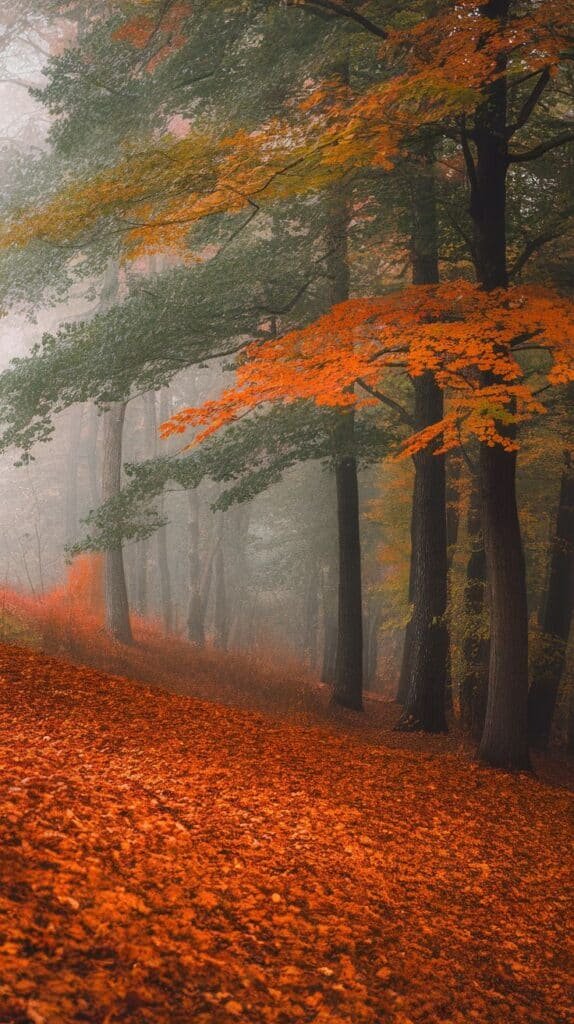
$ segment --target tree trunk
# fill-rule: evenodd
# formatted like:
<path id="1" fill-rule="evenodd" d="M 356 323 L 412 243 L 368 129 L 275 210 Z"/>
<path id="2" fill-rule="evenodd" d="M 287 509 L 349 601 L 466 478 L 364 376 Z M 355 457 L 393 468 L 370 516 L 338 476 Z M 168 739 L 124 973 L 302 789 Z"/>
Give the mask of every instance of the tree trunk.
<path id="1" fill-rule="evenodd" d="M 128 598 L 122 546 L 108 550 L 105 554 L 105 589 L 106 623 L 107 628 L 114 638 L 124 644 L 132 644 L 133 640 L 130 622 Z M 121 487 L 122 449 L 122 434 L 126 408 L 126 402 L 118 402 L 112 404 L 105 413 L 104 428 L 104 447 L 102 473 L 102 501 L 107 502 L 119 494 Z"/>
<path id="2" fill-rule="evenodd" d="M 162 526 L 157 532 L 157 547 L 161 605 L 164 629 L 166 633 L 172 632 L 174 627 L 174 613 L 172 595 L 171 577 L 169 563 L 167 526 Z M 170 414 L 170 405 L 167 391 L 163 390 L 159 397 L 159 414 L 160 422 L 167 420 Z M 163 494 L 160 498 L 160 512 L 163 513 L 164 507 Z M 158 447 L 156 439 L 155 449 L 157 454 Z"/>
<path id="3" fill-rule="evenodd" d="M 317 559 L 311 555 L 309 559 L 305 591 L 303 635 L 304 639 L 303 648 L 304 657 L 313 671 L 317 664 L 318 621 L 319 609 L 318 578 L 318 572 Z"/>
<path id="4" fill-rule="evenodd" d="M 416 536 L 418 521 L 418 509 L 415 502 L 413 490 L 413 499 L 411 509 L 410 531 L 411 541 L 411 553 L 409 573 L 408 601 L 411 608 L 411 613 L 405 629 L 400 672 L 396 698 L 397 702 L 404 707 L 407 701 L 412 669 L 413 634 L 414 628 L 412 610 L 414 595 L 415 560 L 413 554 L 417 547 Z"/>
<path id="5" fill-rule="evenodd" d="M 359 493 L 354 428 L 354 410 L 339 413 L 335 433 L 336 449 L 335 470 L 337 509 L 339 563 L 337 648 L 332 699 L 335 704 L 357 710 L 362 710 L 363 672 L 363 635 Z M 343 189 L 332 188 L 330 199 L 330 212 L 327 236 L 329 273 L 331 280 L 331 299 L 333 304 L 348 300 L 350 292 L 350 279 L 347 238 L 349 219 L 348 200 Z"/>
<path id="6" fill-rule="evenodd" d="M 352 454 L 338 457 L 336 468 L 337 510 L 339 553 L 338 629 L 333 702 L 341 706 L 362 711 L 363 673 L 363 639 L 359 499 L 356 458 Z M 338 432 L 339 436 L 344 432 L 350 451 L 354 451 L 354 412 L 341 415 Z"/>
<path id="7" fill-rule="evenodd" d="M 417 510 L 418 527 L 415 534 L 415 544 L 411 556 L 414 564 L 413 575 L 413 605 L 409 687 L 398 729 L 446 732 L 445 698 L 448 660 L 448 636 L 446 622 L 447 582 L 447 552 L 445 486 L 445 462 L 443 456 L 435 456 L 430 450 L 415 454 L 415 480 L 413 503 Z M 430 373 L 426 373 L 415 383 L 415 419 L 417 424 L 427 425 L 442 417 L 443 396 Z"/>
<path id="8" fill-rule="evenodd" d="M 77 539 L 78 525 L 78 484 L 79 456 L 81 441 L 84 407 L 80 406 L 72 411 L 69 426 L 69 442 L 67 462 L 67 472 L 65 518 L 65 525 L 66 543 L 71 544 Z"/>
<path id="9" fill-rule="evenodd" d="M 488 683 L 489 640 L 484 631 L 486 572 L 486 562 L 483 536 L 481 527 L 480 498 L 477 481 L 472 480 L 468 515 L 468 536 L 470 548 L 464 592 L 464 615 L 465 633 L 463 641 L 463 658 L 464 666 L 460 693 L 462 726 L 478 742 L 481 737 L 484 725 Z"/>
<path id="10" fill-rule="evenodd" d="M 323 651 L 321 675 L 321 681 L 332 686 L 334 682 L 337 640 L 337 624 L 335 612 L 335 604 L 330 572 L 328 568 L 322 575 L 321 591 L 322 595 L 323 641 Z"/>
<path id="11" fill-rule="evenodd" d="M 136 567 L 135 578 L 136 600 L 136 607 L 139 613 L 143 617 L 147 616 L 148 609 L 147 567 L 148 555 L 148 543 L 147 539 L 141 539 L 136 546 Z"/>
<path id="12" fill-rule="evenodd" d="M 549 743 L 551 727 L 559 689 L 564 669 L 574 603 L 574 468 L 570 452 L 565 450 L 555 533 L 551 544 L 548 577 L 544 603 L 541 616 L 541 641 L 534 660 L 528 708 L 529 732 L 531 742 L 538 747 L 545 748 Z"/>
<path id="13" fill-rule="evenodd" d="M 445 703 L 448 672 L 448 634 L 446 621 L 447 585 L 446 478 L 444 455 L 435 455 L 433 447 L 419 452 L 414 457 L 415 472 L 411 528 L 412 544 L 411 556 L 412 616 L 403 658 L 408 684 L 398 728 L 434 732 L 447 731 Z M 413 285 L 426 285 L 439 283 L 437 220 L 434 175 L 434 154 L 428 150 L 421 158 L 422 171 L 411 194 L 411 260 Z M 443 394 L 429 371 L 414 379 L 414 430 L 419 431 L 443 418 Z"/>
<path id="14" fill-rule="evenodd" d="M 217 545 L 214 558 L 214 632 L 215 646 L 223 650 L 227 650 L 228 624 L 228 614 L 225 569 L 224 540 L 224 517 L 222 512 L 217 512 Z"/>
<path id="15" fill-rule="evenodd" d="M 188 496 L 190 510 L 189 529 L 190 557 L 189 555 L 190 593 L 187 622 L 187 633 L 189 640 L 198 645 L 203 646 L 205 642 L 204 619 L 204 608 L 201 591 L 200 544 L 199 499 L 196 491 L 191 491 Z"/>
<path id="16" fill-rule="evenodd" d="M 527 731 L 528 673 L 528 622 L 525 566 L 516 497 L 516 452 L 482 443 L 480 456 L 482 515 L 491 615 L 489 681 L 484 730 L 479 749 L 479 761 L 492 766 L 518 770 L 530 768 Z M 470 210 L 474 228 L 474 249 L 479 283 L 487 290 L 507 287 L 506 246 L 506 179 L 508 164 L 506 70 L 503 56 L 498 61 L 498 75 L 487 87 L 485 100 L 477 110 L 473 135 L 477 156 L 471 176 L 471 197 Z M 507 15 L 510 0 L 489 0 L 483 7 L 484 16 L 503 22 Z M 497 424 L 497 429 L 512 439 L 515 428 Z M 485 383 L 498 383 L 490 375 Z"/>

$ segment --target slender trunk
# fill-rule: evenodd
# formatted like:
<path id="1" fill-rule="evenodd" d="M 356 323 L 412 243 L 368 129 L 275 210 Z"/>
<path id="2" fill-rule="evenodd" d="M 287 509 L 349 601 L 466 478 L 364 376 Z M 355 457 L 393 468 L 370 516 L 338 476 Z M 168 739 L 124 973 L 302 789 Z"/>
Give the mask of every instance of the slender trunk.
<path id="1" fill-rule="evenodd" d="M 70 434 L 67 461 L 67 473 L 65 519 L 65 531 L 67 544 L 71 544 L 76 540 L 78 528 L 78 484 L 79 456 L 84 408 L 81 406 L 73 410 L 69 426 Z"/>
<path id="2" fill-rule="evenodd" d="M 146 617 L 148 610 L 147 566 L 148 558 L 148 543 L 147 539 L 141 539 L 136 546 L 136 570 L 135 574 L 136 606 L 138 611 L 141 616 Z"/>
<path id="3" fill-rule="evenodd" d="M 337 622 L 335 612 L 335 604 L 330 572 L 328 568 L 323 574 L 321 587 L 322 597 L 323 639 L 323 650 L 321 676 L 321 681 L 332 686 L 334 682 L 337 640 Z"/>
<path id="4" fill-rule="evenodd" d="M 381 622 L 381 608 L 378 604 L 371 608 L 366 622 L 364 659 L 365 667 L 365 683 L 368 689 L 373 689 L 373 685 L 376 681 L 378 656 L 378 639 L 379 629 Z"/>
<path id="5" fill-rule="evenodd" d="M 460 695 L 462 726 L 478 742 L 481 737 L 484 725 L 488 682 L 489 642 L 485 630 L 486 559 L 481 525 L 480 498 L 477 482 L 472 480 L 468 515 L 468 535 L 470 550 L 467 566 L 464 593 L 464 611 L 465 633 L 463 643 L 463 660 L 464 664 Z"/>
<path id="6" fill-rule="evenodd" d="M 174 627 L 174 612 L 168 550 L 168 535 L 167 526 L 163 526 L 157 532 L 157 551 L 162 615 L 164 628 L 166 633 L 172 632 Z M 159 410 L 160 422 L 167 420 L 170 414 L 168 393 L 164 390 L 159 395 Z M 163 513 L 164 507 L 163 494 L 160 499 L 160 512 Z"/>
<path id="7" fill-rule="evenodd" d="M 446 731 L 446 687 L 448 672 L 448 635 L 446 619 L 447 595 L 447 570 L 446 491 L 445 457 L 430 448 L 419 452 L 414 456 L 415 474 L 413 495 L 411 569 L 413 611 L 408 638 L 408 647 L 404 656 L 408 670 L 408 687 L 398 728 L 438 732 Z M 437 219 L 434 177 L 434 155 L 431 151 L 423 154 L 421 175 L 411 196 L 412 233 L 411 238 L 412 281 L 416 285 L 436 284 L 439 280 Z M 414 379 L 414 419 L 416 432 L 443 418 L 443 394 L 429 371 Z"/>
<path id="8" fill-rule="evenodd" d="M 106 623 L 108 629 L 115 639 L 124 644 L 131 644 L 133 640 L 130 622 L 128 598 L 122 546 L 108 550 L 105 554 L 105 589 Z M 105 414 L 104 427 L 104 447 L 102 473 L 102 500 L 105 502 L 117 497 L 121 488 L 122 448 L 122 433 L 127 403 L 118 402 L 112 404 Z"/>
<path id="9" fill-rule="evenodd" d="M 549 742 L 552 722 L 564 669 L 574 603 L 574 467 L 570 452 L 565 451 L 555 532 L 550 549 L 549 569 L 544 603 L 541 616 L 541 639 L 534 659 L 528 708 L 529 730 L 531 742 L 538 747 L 546 747 Z"/>
<path id="10" fill-rule="evenodd" d="M 304 608 L 305 619 L 303 633 L 304 638 L 303 651 L 305 658 L 312 669 L 316 669 L 317 659 L 318 625 L 319 605 L 317 557 L 310 557 L 306 582 Z"/>
<path id="11" fill-rule="evenodd" d="M 338 625 L 338 631 L 333 703 L 356 710 L 362 710 L 363 672 L 363 642 L 359 499 L 356 458 L 352 455 L 339 456 L 336 467 L 337 509 L 339 552 Z M 354 416 L 352 412 L 340 416 L 339 436 L 344 432 L 350 451 L 354 451 Z"/>
<path id="12" fill-rule="evenodd" d="M 363 670 L 363 634 L 359 492 L 354 423 L 355 417 L 353 409 L 339 414 L 335 432 L 336 449 L 335 470 L 337 510 L 339 563 L 337 652 L 332 700 L 336 704 L 356 710 L 362 710 Z M 328 259 L 331 282 L 331 298 L 333 304 L 349 299 L 350 279 L 347 236 L 349 220 L 348 201 L 344 191 L 335 189 L 331 191 L 328 239 L 329 254 Z"/>
<path id="13" fill-rule="evenodd" d="M 227 649 L 228 625 L 228 614 L 225 569 L 224 540 L 224 517 L 222 512 L 217 512 L 217 545 L 214 558 L 214 583 L 215 587 L 214 598 L 214 630 L 215 646 L 223 650 Z"/>
<path id="14" fill-rule="evenodd" d="M 412 666 L 413 634 L 414 628 L 412 610 L 414 595 L 415 560 L 413 554 L 417 547 L 416 534 L 418 523 L 418 509 L 413 496 L 411 511 L 410 530 L 411 542 L 411 553 L 409 575 L 408 599 L 411 610 L 410 616 L 405 629 L 400 672 L 396 698 L 397 702 L 404 707 L 407 701 L 411 676 Z"/>
<path id="15" fill-rule="evenodd" d="M 528 673 L 528 620 L 525 565 L 516 498 L 516 452 L 482 443 L 480 456 L 482 515 L 491 615 L 489 681 L 484 730 L 479 749 L 479 760 L 488 765 L 516 770 L 530 768 L 527 731 Z M 474 247 L 479 283 L 487 290 L 507 287 L 506 246 L 506 179 L 508 164 L 506 79 L 504 57 L 498 60 L 498 76 L 488 85 L 485 98 L 475 116 L 474 137 L 476 156 L 471 183 L 471 212 L 474 228 Z M 503 22 L 508 12 L 510 0 L 488 0 L 483 9 L 485 16 Z M 498 424 L 498 430 L 514 437 L 514 428 Z M 489 377 L 485 383 L 497 383 L 496 378 Z"/>
<path id="16" fill-rule="evenodd" d="M 204 621 L 204 607 L 201 592 L 199 500 L 197 491 L 191 491 L 188 497 L 190 510 L 189 527 L 189 535 L 190 551 L 189 560 L 190 592 L 187 622 L 187 633 L 189 640 L 198 645 L 203 646 L 205 642 Z"/>
<path id="17" fill-rule="evenodd" d="M 96 405 L 90 406 L 89 423 L 86 440 L 86 455 L 91 509 L 95 509 L 98 506 L 100 498 L 98 482 L 98 440 L 100 420 L 100 416 Z"/>

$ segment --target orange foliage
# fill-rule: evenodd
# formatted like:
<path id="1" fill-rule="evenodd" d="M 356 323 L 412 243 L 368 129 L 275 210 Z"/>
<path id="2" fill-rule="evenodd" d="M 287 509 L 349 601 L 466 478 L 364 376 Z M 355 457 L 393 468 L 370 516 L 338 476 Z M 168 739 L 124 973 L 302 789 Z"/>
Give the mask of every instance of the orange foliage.
<path id="1" fill-rule="evenodd" d="M 518 422 L 545 411 L 530 380 L 526 378 L 517 353 L 531 345 L 545 350 L 553 361 L 546 378 L 551 385 L 574 380 L 573 318 L 571 304 L 550 290 L 529 286 L 487 293 L 467 281 L 454 281 L 438 286 L 414 286 L 386 296 L 351 300 L 341 303 L 307 327 L 272 340 L 252 343 L 245 349 L 235 383 L 217 399 L 178 412 L 162 428 L 163 437 L 198 425 L 202 428 L 196 440 L 201 440 L 263 403 L 310 399 L 321 405 L 344 407 L 358 403 L 352 386 L 363 381 L 367 388 L 379 388 L 387 372 L 403 365 L 411 378 L 430 370 L 449 397 L 445 418 L 408 440 L 403 452 L 410 455 L 440 437 L 440 452 L 456 447 L 464 436 L 475 436 L 491 445 L 498 443 L 510 449 L 515 445 L 500 432 L 496 422 Z"/>
<path id="2" fill-rule="evenodd" d="M 432 18 L 425 18 L 403 32 L 391 32 L 382 49 L 391 77 L 358 93 L 337 79 L 315 88 L 297 104 L 290 103 L 284 116 L 271 119 L 254 131 L 241 130 L 219 138 L 165 139 L 151 142 L 147 152 L 138 151 L 92 179 L 64 189 L 41 209 L 18 210 L 0 232 L 0 245 L 25 245 L 33 238 L 74 240 L 101 219 L 115 215 L 124 223 L 128 253 L 133 258 L 169 248 L 185 255 L 190 227 L 201 218 L 217 213 L 254 209 L 260 203 L 324 188 L 335 180 L 366 165 L 390 168 L 414 130 L 429 123 L 452 122 L 477 108 L 485 83 L 503 73 L 516 80 L 546 68 L 553 75 L 564 55 L 574 14 L 573 0 L 549 0 L 501 23 L 478 15 L 476 2 L 461 0 Z M 117 33 L 138 46 L 146 46 L 158 26 L 169 47 L 181 43 L 180 27 L 191 6 L 183 2 L 157 7 L 128 21 Z M 162 59 L 162 47 L 149 60 Z"/>
<path id="3" fill-rule="evenodd" d="M 181 27 L 192 10 L 192 4 L 187 0 L 178 1 L 158 6 L 155 13 L 140 14 L 129 18 L 114 34 L 113 39 L 126 40 L 138 49 L 144 50 L 157 40 L 157 46 L 145 65 L 148 71 L 153 71 L 160 62 L 186 43 L 186 35 Z M 148 12 L 151 5 L 149 3 L 145 5 Z"/>
<path id="4" fill-rule="evenodd" d="M 382 1024 L 468 1024 L 507 1020 L 517 1024 L 561 1024 L 568 1016 L 567 924 L 564 912 L 571 882 L 567 856 L 571 836 L 568 794 L 528 777 L 497 777 L 470 764 L 466 755 L 441 741 L 400 739 L 388 729 L 377 736 L 322 726 L 302 726 L 162 692 L 24 650 L 0 646 L 0 816 L 4 838 L 0 849 L 0 1019 L 10 1024 L 75 1024 L 79 1021 L 145 1024 Z"/>

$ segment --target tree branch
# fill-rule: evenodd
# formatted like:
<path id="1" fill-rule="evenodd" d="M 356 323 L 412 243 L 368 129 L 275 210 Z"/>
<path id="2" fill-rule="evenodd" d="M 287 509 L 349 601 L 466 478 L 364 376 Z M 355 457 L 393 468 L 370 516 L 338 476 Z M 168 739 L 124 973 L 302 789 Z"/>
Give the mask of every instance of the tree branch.
<path id="1" fill-rule="evenodd" d="M 508 126 L 506 134 L 508 140 L 521 128 L 526 124 L 535 108 L 551 78 L 549 68 L 544 68 L 529 95 L 525 100 L 518 114 L 517 119 L 514 123 Z"/>
<path id="2" fill-rule="evenodd" d="M 401 405 L 377 389 L 369 385 L 362 379 L 358 379 L 357 383 L 361 388 L 384 404 L 398 413 L 400 420 L 410 426 L 414 426 L 414 420 Z"/>
<path id="3" fill-rule="evenodd" d="M 553 138 L 530 149 L 520 152 L 508 154 L 508 163 L 519 163 L 532 161 L 561 146 L 565 145 L 570 142 L 574 141 L 574 131 L 564 131 Z"/>
<path id="4" fill-rule="evenodd" d="M 337 0 L 298 0 L 288 0 L 291 6 L 305 7 L 311 10 L 314 7 L 319 8 L 340 17 L 346 18 L 355 22 L 371 34 L 383 39 L 389 38 L 387 30 L 378 25 L 363 15 Z"/>

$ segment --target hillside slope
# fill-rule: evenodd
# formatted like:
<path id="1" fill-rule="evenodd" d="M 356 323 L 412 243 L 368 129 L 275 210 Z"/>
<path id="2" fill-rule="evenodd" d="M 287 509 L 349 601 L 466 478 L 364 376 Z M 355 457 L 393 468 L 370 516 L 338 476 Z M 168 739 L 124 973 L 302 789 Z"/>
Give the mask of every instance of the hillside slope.
<path id="1" fill-rule="evenodd" d="M 327 726 L 305 726 L 171 694 L 17 648 L 0 647 L 0 1020 L 5 1024 L 68 1024 L 74 1022 L 164 1024 L 221 1024 L 225 1022 L 345 1024 L 480 1024 L 507 1020 L 517 1024 L 558 1024 L 566 1019 L 568 1002 L 566 915 L 571 881 L 572 799 L 530 777 L 511 777 L 475 768 L 464 754 L 395 748 Z"/>

